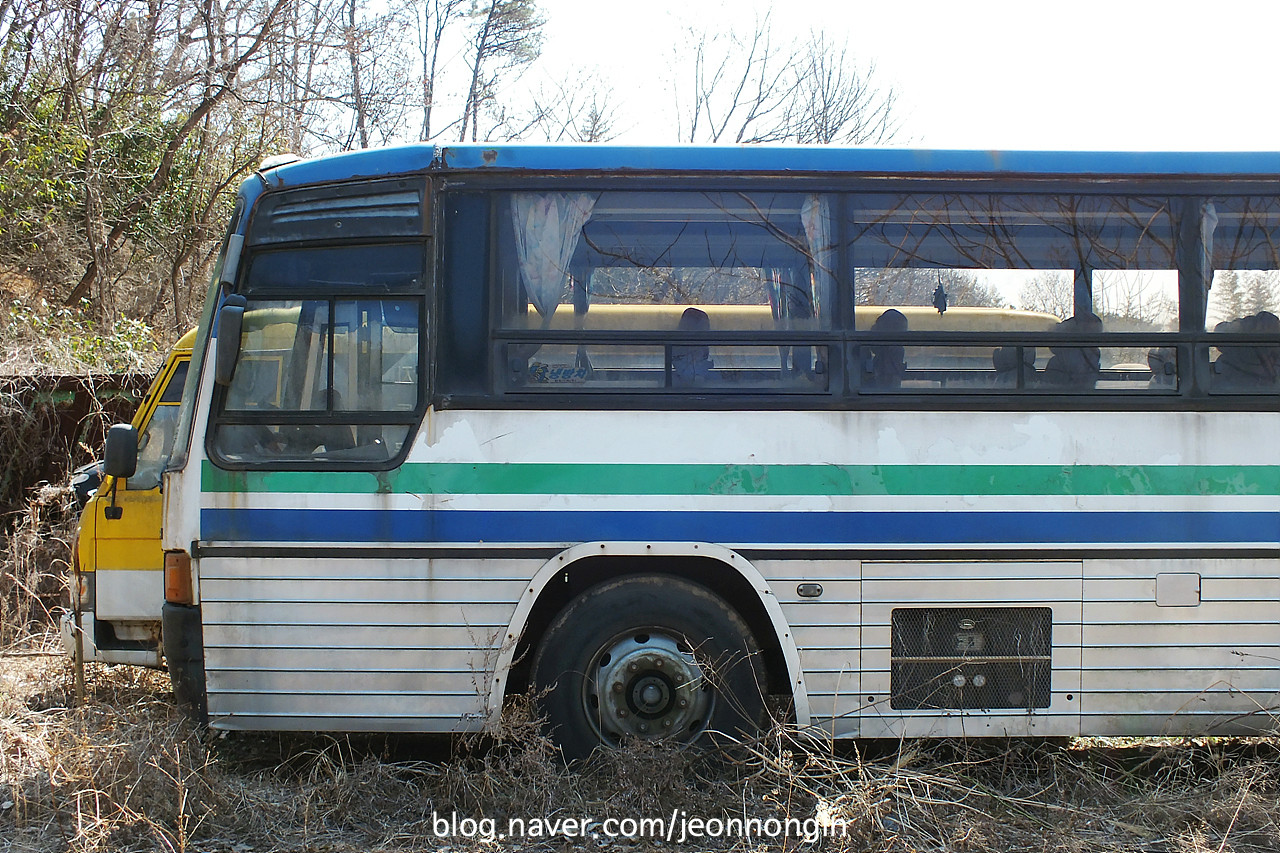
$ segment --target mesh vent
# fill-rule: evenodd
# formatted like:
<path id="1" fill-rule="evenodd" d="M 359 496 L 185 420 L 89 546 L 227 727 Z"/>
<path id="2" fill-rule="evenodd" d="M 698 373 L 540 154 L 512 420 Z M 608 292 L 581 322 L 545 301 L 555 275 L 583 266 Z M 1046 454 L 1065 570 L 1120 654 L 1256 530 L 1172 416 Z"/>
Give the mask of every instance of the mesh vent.
<path id="1" fill-rule="evenodd" d="M 891 613 L 891 707 L 895 709 L 1030 709 L 1050 706 L 1052 627 L 1052 609 L 1038 608 L 898 608 Z"/>

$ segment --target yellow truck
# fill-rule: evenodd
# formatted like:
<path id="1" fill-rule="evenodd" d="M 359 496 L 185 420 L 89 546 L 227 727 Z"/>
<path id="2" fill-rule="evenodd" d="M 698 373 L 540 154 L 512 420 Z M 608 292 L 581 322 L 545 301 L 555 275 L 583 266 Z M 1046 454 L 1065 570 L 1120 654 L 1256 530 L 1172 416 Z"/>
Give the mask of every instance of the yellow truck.
<path id="1" fill-rule="evenodd" d="M 72 550 L 74 581 L 72 585 L 73 604 L 79 608 L 80 649 L 84 660 L 161 667 L 160 624 L 163 601 L 163 554 L 160 541 L 162 517 L 161 475 L 171 449 L 195 335 L 194 328 L 177 342 L 151 384 L 131 423 L 138 437 L 138 462 L 133 474 L 124 480 L 106 476 L 84 506 Z M 77 657 L 77 617 L 74 609 L 61 619 L 62 636 L 68 655 Z"/>

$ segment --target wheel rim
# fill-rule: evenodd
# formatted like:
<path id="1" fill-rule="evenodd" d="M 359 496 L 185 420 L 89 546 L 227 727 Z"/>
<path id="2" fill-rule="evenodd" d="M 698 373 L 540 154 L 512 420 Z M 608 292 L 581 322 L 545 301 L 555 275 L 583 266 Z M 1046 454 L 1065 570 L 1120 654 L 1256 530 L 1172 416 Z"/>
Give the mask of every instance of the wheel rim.
<path id="1" fill-rule="evenodd" d="M 692 741 L 705 730 L 714 705 L 714 692 L 691 652 L 682 649 L 682 644 L 673 637 L 656 630 L 631 632 L 608 643 L 593 657 L 584 686 L 583 699 L 587 715 L 602 742 L 615 745 L 625 737 L 653 740 L 668 738 L 681 741 Z"/>

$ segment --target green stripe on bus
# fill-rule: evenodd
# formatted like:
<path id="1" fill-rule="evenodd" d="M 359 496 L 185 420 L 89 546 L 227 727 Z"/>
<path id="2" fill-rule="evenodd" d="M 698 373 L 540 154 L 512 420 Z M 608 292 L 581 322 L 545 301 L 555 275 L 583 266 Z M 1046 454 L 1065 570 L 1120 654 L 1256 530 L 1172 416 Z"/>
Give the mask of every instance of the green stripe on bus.
<path id="1" fill-rule="evenodd" d="M 872 496 L 949 495 L 1280 495 L 1280 467 L 1264 466 L 844 465 L 591 464 L 575 463 L 411 463 L 389 472 L 224 471 L 205 461 L 202 473 L 202 491 L 215 493 L 498 494 Z"/>

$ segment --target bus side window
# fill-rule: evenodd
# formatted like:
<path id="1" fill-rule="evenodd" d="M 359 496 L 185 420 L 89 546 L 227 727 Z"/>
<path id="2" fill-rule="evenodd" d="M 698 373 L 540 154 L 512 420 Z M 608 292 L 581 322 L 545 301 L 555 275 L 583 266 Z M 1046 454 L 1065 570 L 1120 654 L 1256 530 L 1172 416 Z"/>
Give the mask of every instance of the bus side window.
<path id="1" fill-rule="evenodd" d="M 1049 385 L 1084 390 L 1093 389 L 1101 373 L 1101 354 L 1099 346 L 1050 346 L 1052 355 L 1042 374 L 1044 382 Z M 1102 320 L 1093 314 L 1080 314 L 1063 320 L 1056 331 L 1065 334 L 1097 334 L 1103 332 Z"/>
<path id="2" fill-rule="evenodd" d="M 900 388 L 906 371 L 905 350 L 902 345 L 893 343 L 883 343 L 866 347 L 867 355 L 863 370 L 862 387 L 877 390 L 891 390 Z M 897 309 L 888 309 L 881 314 L 872 325 L 870 331 L 888 334 L 906 332 L 908 328 L 907 318 Z"/>
<path id="3" fill-rule="evenodd" d="M 130 490 L 150 490 L 159 486 L 161 474 L 167 463 L 174 441 L 179 414 L 179 406 L 189 364 L 184 360 L 176 365 L 140 437 L 138 463 L 134 476 L 125 480 L 125 489 Z"/>
<path id="4" fill-rule="evenodd" d="M 1037 375 L 1035 363 L 1036 355 L 1036 346 L 1002 346 L 993 351 L 992 360 L 995 371 L 994 383 L 996 387 L 1012 388 L 1025 386 L 1032 383 Z"/>
<path id="5" fill-rule="evenodd" d="M 211 445 L 214 457 L 233 465 L 330 463 L 355 467 L 384 465 L 401 452 L 413 427 L 420 394 L 419 369 L 421 300 L 410 293 L 358 296 L 364 282 L 398 281 L 406 291 L 417 281 L 408 273 L 421 268 L 423 251 L 419 245 L 282 250 L 263 253 L 252 258 L 247 289 L 251 297 L 245 314 L 239 363 L 220 404 Z M 350 294 L 304 299 L 276 297 L 301 283 L 309 284 L 322 272 Z M 265 291 L 269 296 L 258 299 L 255 290 Z"/>
<path id="6" fill-rule="evenodd" d="M 705 382 L 713 364 L 708 346 L 703 345 L 672 345 L 671 352 L 672 384 L 677 387 L 695 385 Z M 689 307 L 682 313 L 677 329 L 681 332 L 704 332 L 710 330 L 710 320 L 705 312 L 697 308 Z"/>
<path id="7" fill-rule="evenodd" d="M 1280 345 L 1247 343 L 1218 345 L 1219 355 L 1213 365 L 1213 390 L 1267 391 L 1276 389 L 1280 374 Z M 1264 335 L 1273 340 L 1280 339 L 1280 318 L 1268 311 L 1260 311 L 1255 314 L 1217 324 L 1214 333 Z"/>
<path id="8" fill-rule="evenodd" d="M 834 272 L 838 255 L 829 200 L 820 194 L 608 190 L 597 194 L 566 192 L 517 192 L 498 208 L 499 329 L 505 389 L 529 391 L 684 393 L 692 389 L 747 393 L 790 391 L 826 393 L 830 355 L 822 340 L 832 331 Z"/>

